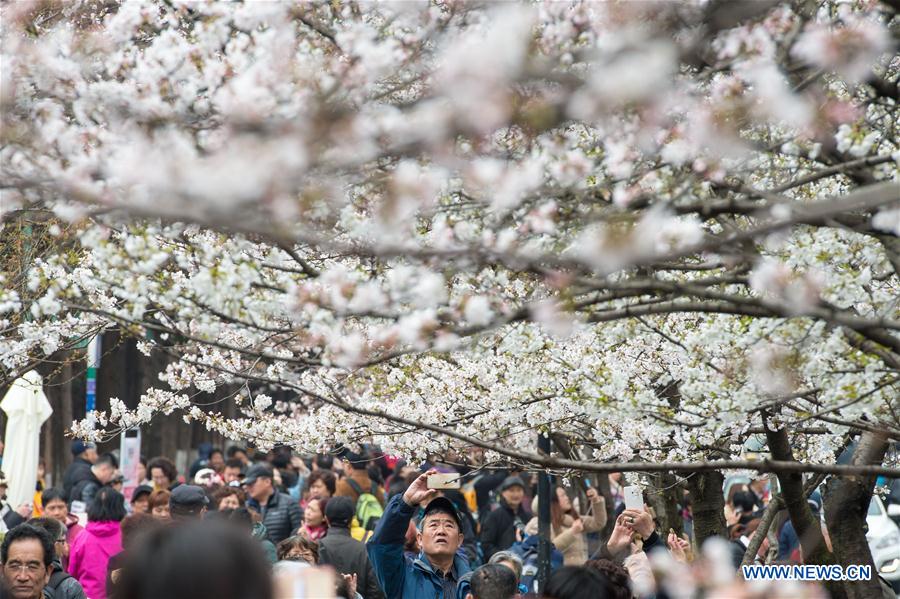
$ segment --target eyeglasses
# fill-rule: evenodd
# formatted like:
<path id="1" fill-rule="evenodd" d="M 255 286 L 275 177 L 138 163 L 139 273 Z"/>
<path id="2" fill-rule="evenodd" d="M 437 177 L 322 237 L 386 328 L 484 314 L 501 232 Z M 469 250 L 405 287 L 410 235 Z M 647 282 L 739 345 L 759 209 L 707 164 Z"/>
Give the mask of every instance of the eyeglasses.
<path id="1" fill-rule="evenodd" d="M 312 554 L 308 553 L 302 554 L 296 553 L 292 553 L 284 556 L 283 560 L 289 561 L 304 562 L 312 564 L 313 558 Z"/>
<path id="2" fill-rule="evenodd" d="M 16 573 L 20 571 L 24 571 L 30 574 L 39 574 L 44 568 L 44 564 L 37 562 L 31 562 L 23 563 L 16 561 L 5 563 L 4 567 L 8 572 Z"/>

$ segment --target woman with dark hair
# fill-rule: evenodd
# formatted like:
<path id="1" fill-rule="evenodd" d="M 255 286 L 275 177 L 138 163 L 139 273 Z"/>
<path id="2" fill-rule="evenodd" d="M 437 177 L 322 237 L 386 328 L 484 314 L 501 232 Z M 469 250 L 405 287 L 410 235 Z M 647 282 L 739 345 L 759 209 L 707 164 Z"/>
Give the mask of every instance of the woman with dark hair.
<path id="1" fill-rule="evenodd" d="M 116 597 L 131 599 L 270 599 L 275 595 L 268 565 L 258 545 L 249 535 L 230 524 L 213 519 L 209 521 L 189 522 L 177 527 L 163 527 L 148 532 L 133 549 L 129 549 L 116 590 Z"/>
<path id="2" fill-rule="evenodd" d="M 587 489 L 587 497 L 591 503 L 592 515 L 581 516 L 575 508 L 572 501 L 563 487 L 556 487 L 550 494 L 551 528 L 551 539 L 553 544 L 563 555 L 565 565 L 582 565 L 588 560 L 588 550 L 584 535 L 585 532 L 595 532 L 603 529 L 606 523 L 606 510 L 604 498 L 593 488 Z M 534 516 L 525 528 L 525 532 L 530 535 L 538 534 L 538 518 Z M 536 496 L 532 503 L 533 514 L 538 514 L 538 500 Z"/>
<path id="3" fill-rule="evenodd" d="M 148 465 L 148 473 L 155 490 L 171 490 L 180 484 L 177 480 L 177 470 L 172 461 L 167 458 L 161 456 L 152 459 Z"/>
<path id="4" fill-rule="evenodd" d="M 102 487 L 95 496 L 87 511 L 88 521 L 84 531 L 77 537 L 70 548 L 69 563 L 69 573 L 80 582 L 88 597 L 92 599 L 106 599 L 106 579 L 108 563 L 111 557 L 122 551 L 120 522 L 126 517 L 125 500 L 123 495 L 109 487 Z"/>
<path id="5" fill-rule="evenodd" d="M 318 547 L 317 543 L 303 536 L 295 535 L 280 542 L 277 547 L 277 556 L 279 561 L 302 561 L 314 566 L 317 565 L 319 556 Z"/>
<path id="6" fill-rule="evenodd" d="M 312 472 L 306 479 L 306 491 L 308 497 L 318 497 L 327 499 L 333 496 L 336 490 L 336 476 L 332 471 L 320 469 Z"/>
<path id="7" fill-rule="evenodd" d="M 223 486 L 215 489 L 211 495 L 212 510 L 224 510 L 228 509 L 235 510 L 246 506 L 246 497 L 244 491 L 237 487 Z"/>
<path id="8" fill-rule="evenodd" d="M 563 566 L 551 574 L 546 584 L 542 598 L 547 599 L 610 599 L 617 597 L 610 582 L 604 573 L 597 569 L 580 566 Z"/>
<path id="9" fill-rule="evenodd" d="M 315 542 L 324 537 L 328 531 L 328 526 L 325 520 L 325 507 L 328 500 L 317 497 L 312 497 L 307 503 L 304 510 L 304 518 L 303 523 L 297 533 Z"/>

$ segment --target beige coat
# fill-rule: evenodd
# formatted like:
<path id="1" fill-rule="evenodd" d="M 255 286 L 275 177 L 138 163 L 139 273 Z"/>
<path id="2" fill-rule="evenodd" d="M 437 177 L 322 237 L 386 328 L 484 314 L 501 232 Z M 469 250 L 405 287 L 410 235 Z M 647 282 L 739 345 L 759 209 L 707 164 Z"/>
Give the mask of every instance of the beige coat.
<path id="1" fill-rule="evenodd" d="M 564 517 L 561 529 L 551 531 L 551 540 L 554 545 L 563 555 L 565 565 L 581 566 L 588 560 L 588 546 L 583 534 L 577 534 L 572 531 L 573 517 L 567 514 Z M 602 530 L 606 523 L 606 511 L 604 497 L 598 494 L 596 501 L 592 505 L 592 515 L 582 516 L 585 533 L 594 532 Z M 530 520 L 525 529 L 527 534 L 533 535 L 538 533 L 538 518 L 534 517 Z M 538 501 L 536 496 L 532 502 L 532 513 L 538 514 Z"/>

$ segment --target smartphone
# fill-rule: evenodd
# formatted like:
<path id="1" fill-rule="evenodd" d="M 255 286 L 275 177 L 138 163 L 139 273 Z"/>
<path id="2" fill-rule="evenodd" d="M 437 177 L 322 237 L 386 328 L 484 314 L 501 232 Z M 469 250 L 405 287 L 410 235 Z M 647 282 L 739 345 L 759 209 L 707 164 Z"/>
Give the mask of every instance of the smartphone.
<path id="1" fill-rule="evenodd" d="M 624 494 L 624 501 L 626 509 L 642 511 L 644 506 L 642 492 L 639 486 L 635 485 L 625 486 L 623 490 Z"/>
<path id="2" fill-rule="evenodd" d="M 435 474 L 427 476 L 427 489 L 461 489 L 460 475 L 456 473 L 450 473 L 448 474 Z"/>
<path id="3" fill-rule="evenodd" d="M 585 491 L 593 487 L 592 486 L 590 479 L 584 478 L 586 479 L 582 479 L 583 485 L 585 487 Z"/>

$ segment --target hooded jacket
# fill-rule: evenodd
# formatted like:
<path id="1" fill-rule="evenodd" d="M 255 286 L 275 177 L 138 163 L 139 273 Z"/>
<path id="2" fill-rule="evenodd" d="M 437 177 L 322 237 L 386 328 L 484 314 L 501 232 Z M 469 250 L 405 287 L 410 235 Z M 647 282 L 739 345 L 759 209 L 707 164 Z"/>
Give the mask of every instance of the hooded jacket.
<path id="1" fill-rule="evenodd" d="M 101 521 L 99 522 L 88 522 L 83 532 L 78 535 L 70 548 L 69 563 L 69 573 L 80 582 L 87 596 L 91 599 L 106 599 L 106 580 L 108 563 L 111 557 L 122 551 L 120 522 L 114 521 Z"/>
<path id="2" fill-rule="evenodd" d="M 435 572 L 424 553 L 420 553 L 415 559 L 409 560 L 404 557 L 404 544 L 406 532 L 416 507 L 405 504 L 401 495 L 396 495 L 389 501 L 384 513 L 372 537 L 366 545 L 367 552 L 379 583 L 387 599 L 463 599 L 466 594 L 460 594 L 465 588 L 465 575 L 471 571 L 468 561 L 457 553 L 452 569 L 452 578 L 459 583 L 453 597 L 445 597 L 443 590 L 443 579 L 439 573 Z"/>
<path id="3" fill-rule="evenodd" d="M 268 538 L 268 532 L 266 527 L 263 523 L 259 522 L 254 524 L 251 532 L 251 536 L 260 543 L 269 562 L 273 564 L 277 562 L 277 551 L 275 546 Z"/>

